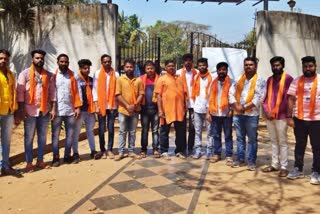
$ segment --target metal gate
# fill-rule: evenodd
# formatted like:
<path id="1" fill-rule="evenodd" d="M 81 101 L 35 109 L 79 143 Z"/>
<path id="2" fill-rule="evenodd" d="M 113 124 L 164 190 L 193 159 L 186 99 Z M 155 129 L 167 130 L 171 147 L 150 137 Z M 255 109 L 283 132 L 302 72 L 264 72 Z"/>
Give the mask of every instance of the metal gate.
<path id="1" fill-rule="evenodd" d="M 231 45 L 223 42 L 219 40 L 215 37 L 214 36 L 199 32 L 191 32 L 189 38 L 190 42 L 189 40 L 190 48 L 189 46 L 190 53 L 193 53 L 195 59 L 202 57 L 202 48 L 205 47 L 222 47 L 239 48 L 248 50 L 248 47 L 245 45 L 241 44 L 237 44 Z"/>
<path id="2" fill-rule="evenodd" d="M 155 38 L 151 38 L 144 42 L 140 43 L 132 44 L 127 47 L 124 47 L 118 46 L 118 71 L 122 71 L 124 60 L 128 58 L 132 58 L 136 63 L 140 71 L 140 75 L 144 73 L 144 66 L 145 62 L 149 60 L 153 61 L 156 65 L 156 69 L 157 73 L 161 73 L 160 62 L 160 53 L 161 55 L 160 46 L 160 39 L 161 38 L 157 37 Z"/>

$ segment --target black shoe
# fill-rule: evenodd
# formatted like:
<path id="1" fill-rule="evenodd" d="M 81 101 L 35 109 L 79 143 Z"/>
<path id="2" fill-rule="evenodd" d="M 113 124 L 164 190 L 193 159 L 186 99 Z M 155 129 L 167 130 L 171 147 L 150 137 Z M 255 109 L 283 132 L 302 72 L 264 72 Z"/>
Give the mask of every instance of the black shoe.
<path id="1" fill-rule="evenodd" d="M 80 161 L 80 157 L 78 153 L 74 153 L 72 157 L 72 163 L 74 164 L 78 164 Z"/>
<path id="2" fill-rule="evenodd" d="M 60 160 L 59 155 L 54 155 L 52 163 L 52 167 L 59 167 L 60 165 Z"/>
<path id="3" fill-rule="evenodd" d="M 73 161 L 73 157 L 71 156 L 65 156 L 63 160 L 65 162 L 63 163 L 71 164 Z"/>
<path id="4" fill-rule="evenodd" d="M 90 154 L 91 159 L 93 159 L 98 152 L 96 151 L 92 151 Z"/>
<path id="5" fill-rule="evenodd" d="M 2 168 L 1 171 L 1 176 L 7 176 L 9 175 L 17 177 L 22 177 L 21 173 L 20 173 L 12 168 L 13 167 L 8 167 L 10 168 Z"/>

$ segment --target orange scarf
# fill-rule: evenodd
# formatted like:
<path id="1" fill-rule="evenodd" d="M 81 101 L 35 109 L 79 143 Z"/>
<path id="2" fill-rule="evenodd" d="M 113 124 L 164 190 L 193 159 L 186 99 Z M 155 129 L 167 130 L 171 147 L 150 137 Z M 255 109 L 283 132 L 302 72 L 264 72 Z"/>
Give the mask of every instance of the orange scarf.
<path id="1" fill-rule="evenodd" d="M 41 74 L 40 74 L 42 77 L 42 88 L 40 106 L 40 111 L 44 113 L 47 112 L 48 103 L 49 87 L 49 79 L 47 73 L 45 69 L 42 69 Z M 29 99 L 30 104 L 34 105 L 35 103 L 36 90 L 35 69 L 34 65 L 32 64 L 30 68 L 30 91 L 29 89 L 30 101 Z"/>
<path id="2" fill-rule="evenodd" d="M 186 70 L 185 72 L 186 68 L 184 66 L 182 69 L 181 75 L 182 81 L 184 85 L 184 88 L 187 92 L 187 98 L 189 101 L 190 97 L 189 92 L 187 84 L 186 75 Z M 193 86 L 194 78 L 197 73 L 196 69 L 192 67 L 192 76 L 191 80 L 190 85 Z"/>
<path id="3" fill-rule="evenodd" d="M 129 79 L 130 83 L 131 99 L 130 104 L 132 105 L 136 105 L 137 103 L 137 101 L 136 96 L 134 83 L 136 79 L 136 77 L 135 77 L 132 79 L 131 80 L 127 77 Z"/>
<path id="4" fill-rule="evenodd" d="M 88 80 L 85 79 L 81 73 L 79 73 L 79 77 L 85 82 L 86 86 L 86 93 L 88 104 L 88 113 L 92 113 L 96 111 L 95 110 L 93 99 L 92 91 L 90 85 L 90 81 L 88 77 Z"/>
<path id="5" fill-rule="evenodd" d="M 200 78 L 206 78 L 206 76 L 208 80 L 206 88 L 206 95 L 205 93 L 206 99 L 208 95 L 208 91 L 212 80 L 212 76 L 211 76 L 209 71 L 208 71 L 204 74 L 202 74 L 199 72 L 196 77 L 192 87 L 192 97 L 191 97 L 194 101 L 196 97 L 200 95 Z"/>
<path id="6" fill-rule="evenodd" d="M 217 113 L 218 111 L 218 76 L 213 82 L 211 86 L 211 90 L 209 100 L 209 112 L 212 113 Z M 220 111 L 222 111 L 227 108 L 228 108 L 229 104 L 228 99 L 228 94 L 231 83 L 230 78 L 227 74 L 223 84 L 221 97 L 220 106 Z"/>
<path id="7" fill-rule="evenodd" d="M 67 71 L 70 78 L 71 92 L 74 109 L 75 108 L 82 106 L 82 103 L 80 98 L 78 89 L 76 80 L 72 71 L 68 69 L 68 71 Z M 56 80 L 56 77 L 58 72 L 58 68 L 57 68 L 54 75 L 54 80 Z"/>
<path id="8" fill-rule="evenodd" d="M 142 77 L 143 84 L 144 90 L 144 92 L 146 88 L 147 74 L 144 74 Z M 158 74 L 155 74 L 154 84 L 156 84 L 157 80 L 158 80 L 159 76 Z M 145 98 L 146 100 L 145 96 L 144 96 L 141 103 L 143 105 L 145 105 Z M 156 99 L 154 98 L 155 94 L 153 94 L 153 96 L 152 100 Z"/>
<path id="9" fill-rule="evenodd" d="M 272 109 L 271 103 L 273 91 L 273 81 L 274 77 L 271 77 L 270 80 L 268 87 L 268 91 L 267 98 L 269 112 L 271 113 L 272 117 L 277 118 L 279 110 L 280 105 L 282 100 L 283 100 L 283 93 L 285 84 L 286 74 L 284 71 L 281 76 L 280 83 L 275 106 Z"/>
<path id="10" fill-rule="evenodd" d="M 304 116 L 303 103 L 304 89 L 304 85 L 305 77 L 303 76 L 301 77 L 300 77 L 298 81 L 297 96 L 298 117 L 298 118 L 302 120 L 303 120 Z M 310 104 L 309 107 L 310 114 L 310 118 L 313 118 L 314 116 L 315 106 L 317 90 L 318 78 L 317 74 L 314 78 L 311 90 Z"/>
<path id="11" fill-rule="evenodd" d="M 98 87 L 97 91 L 98 97 L 98 105 L 100 110 L 100 114 L 103 116 L 107 115 L 106 114 L 106 104 L 108 101 L 109 108 L 113 108 L 115 104 L 115 99 L 116 81 L 115 72 L 113 68 L 111 68 L 110 74 L 110 78 L 108 88 L 108 90 L 106 90 L 106 85 L 107 75 L 105 69 L 101 66 L 99 75 L 98 80 Z M 107 97 L 106 95 L 107 92 Z"/>
<path id="12" fill-rule="evenodd" d="M 245 72 L 241 77 L 237 83 L 236 91 L 235 93 L 235 97 L 238 103 L 240 103 L 240 99 L 241 95 L 244 85 L 246 78 Z M 252 101 L 252 100 L 254 96 L 255 89 L 257 80 L 257 74 L 254 74 L 253 78 L 252 76 L 252 81 L 250 87 L 249 92 L 246 99 L 246 104 Z M 245 111 L 250 113 L 251 109 L 249 109 Z"/>

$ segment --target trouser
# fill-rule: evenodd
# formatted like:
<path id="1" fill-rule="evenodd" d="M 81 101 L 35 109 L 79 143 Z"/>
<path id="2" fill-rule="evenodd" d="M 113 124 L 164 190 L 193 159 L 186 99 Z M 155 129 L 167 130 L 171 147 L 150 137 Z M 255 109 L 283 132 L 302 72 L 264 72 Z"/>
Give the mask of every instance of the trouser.
<path id="1" fill-rule="evenodd" d="M 222 129 L 224 132 L 226 154 L 226 157 L 232 157 L 233 153 L 233 148 L 232 129 L 232 117 L 228 117 L 224 116 L 225 117 L 219 116 L 211 116 L 212 121 L 211 123 L 212 133 L 214 140 L 214 154 L 217 155 L 221 155 L 222 151 L 222 138 L 221 140 Z"/>
<path id="2" fill-rule="evenodd" d="M 174 126 L 176 134 L 175 142 L 176 146 L 175 153 L 185 153 L 186 147 L 186 135 L 185 122 L 183 121 L 175 121 L 169 124 L 168 124 L 165 122 L 160 128 L 160 152 L 163 153 L 168 152 L 169 146 L 169 133 L 171 125 L 172 124 L 174 124 Z"/>
<path id="3" fill-rule="evenodd" d="M 272 161 L 271 165 L 278 170 L 280 166 L 281 169 L 287 169 L 288 161 L 288 151 L 287 132 L 287 128 L 288 130 L 286 118 L 281 120 L 268 120 L 266 121 L 272 146 Z"/>
<path id="4" fill-rule="evenodd" d="M 294 133 L 296 141 L 294 155 L 295 153 L 295 162 L 294 166 L 299 168 L 300 172 L 301 171 L 303 170 L 304 162 L 304 156 L 307 143 L 307 139 L 309 135 L 310 138 L 310 142 L 312 147 L 313 158 L 313 162 L 312 167 L 313 171 L 320 173 L 320 136 L 319 132 L 320 128 L 320 121 L 309 121 L 301 120 L 297 118 L 294 118 L 295 125 L 294 129 Z"/>
<path id="5" fill-rule="evenodd" d="M 64 122 L 66 134 L 65 145 L 64 157 L 66 157 L 70 156 L 71 152 L 72 143 L 74 142 L 74 132 L 76 120 L 76 119 L 73 115 L 71 116 L 57 116 L 52 122 L 52 144 L 53 152 L 54 156 L 59 154 L 59 139 L 61 128 L 62 122 Z"/>
<path id="6" fill-rule="evenodd" d="M 12 131 L 14 120 L 13 114 L 8 114 L 4 115 L 0 115 L 0 129 L 1 127 L 0 136 L 1 143 L 0 141 L 0 153 L 2 157 L 0 157 L 0 168 L 3 168 L 8 169 L 10 166 L 9 160 L 10 148 Z"/>
<path id="7" fill-rule="evenodd" d="M 202 141 L 202 137 L 203 123 L 205 123 L 207 135 L 207 140 L 206 144 L 207 150 L 206 152 L 207 156 L 212 156 L 213 144 L 212 146 L 213 141 L 212 138 L 211 123 L 206 120 L 206 113 L 199 113 L 195 112 L 194 114 L 194 118 L 195 136 L 195 153 L 199 154 L 201 153 Z"/>
<path id="8" fill-rule="evenodd" d="M 33 157 L 33 142 L 35 134 L 36 131 L 37 133 L 37 141 L 38 145 L 37 152 L 37 161 L 42 163 L 47 139 L 48 124 L 50 119 L 49 113 L 45 114 L 44 117 L 41 113 L 38 117 L 28 117 L 24 122 L 24 140 L 25 154 L 25 158 L 27 163 L 32 163 Z"/>
<path id="9" fill-rule="evenodd" d="M 82 125 L 83 125 L 83 121 L 85 125 L 85 131 L 89 144 L 89 145 L 91 152 L 94 151 L 96 151 L 95 146 L 94 132 L 95 118 L 95 114 L 93 113 L 89 113 L 85 111 L 81 111 L 81 116 L 77 119 L 76 120 L 74 136 L 74 141 L 72 145 L 73 153 L 79 153 L 78 150 L 79 137 Z"/>
<path id="10" fill-rule="evenodd" d="M 126 138 L 128 134 L 128 152 L 130 153 L 134 151 L 136 135 L 136 129 L 138 121 L 138 117 L 139 115 L 138 113 L 134 113 L 134 115 L 130 116 L 119 113 L 119 147 L 118 149 L 119 153 L 124 153 L 125 151 Z"/>
<path id="11" fill-rule="evenodd" d="M 158 112 L 157 112 L 154 114 L 149 114 L 146 112 L 142 112 L 141 115 L 141 123 L 142 127 L 141 138 L 141 151 L 146 152 L 147 152 L 148 142 L 148 135 L 149 127 L 151 124 L 152 138 L 152 146 L 154 151 L 157 150 L 158 150 L 159 144 L 159 119 Z"/>
<path id="12" fill-rule="evenodd" d="M 187 140 L 188 146 L 188 152 L 191 153 L 192 153 L 195 141 L 195 136 L 194 119 L 194 112 L 193 108 L 189 108 L 188 111 L 188 122 L 189 120 L 188 129 L 188 142 Z M 184 122 L 186 123 L 186 121 Z M 186 126 L 186 124 L 184 125 Z"/>
<path id="13" fill-rule="evenodd" d="M 240 161 L 245 161 L 246 145 L 246 136 L 248 136 L 248 164 L 256 164 L 258 146 L 257 143 L 257 133 L 259 116 L 236 115 L 235 115 L 233 118 L 234 125 L 236 130 L 237 144 L 237 160 Z"/>
<path id="14" fill-rule="evenodd" d="M 118 113 L 116 109 L 107 109 L 106 111 L 106 115 L 104 116 L 99 115 L 98 117 L 98 121 L 99 129 L 98 127 L 99 135 L 99 143 L 101 152 L 105 152 L 106 151 L 105 146 L 105 133 L 107 127 L 108 133 L 108 146 L 107 150 L 110 151 L 114 150 L 113 149 L 114 141 L 114 123 Z"/>

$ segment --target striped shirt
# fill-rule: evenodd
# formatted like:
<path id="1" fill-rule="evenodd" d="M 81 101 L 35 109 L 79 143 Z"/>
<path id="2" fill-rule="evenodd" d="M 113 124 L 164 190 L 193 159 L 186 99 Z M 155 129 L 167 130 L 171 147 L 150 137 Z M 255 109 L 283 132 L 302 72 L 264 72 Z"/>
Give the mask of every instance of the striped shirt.
<path id="1" fill-rule="evenodd" d="M 317 73 L 318 78 L 317 89 L 315 106 L 314 119 L 310 118 L 309 109 L 310 99 L 312 86 L 314 78 L 305 78 L 304 88 L 303 103 L 303 107 L 304 115 L 303 120 L 310 121 L 320 121 L 320 77 Z M 287 93 L 287 94 L 295 97 L 296 98 L 296 102 L 293 111 L 293 116 L 297 117 L 298 116 L 297 105 L 297 85 L 298 81 L 301 76 L 297 78 L 296 78 L 291 84 Z"/>

